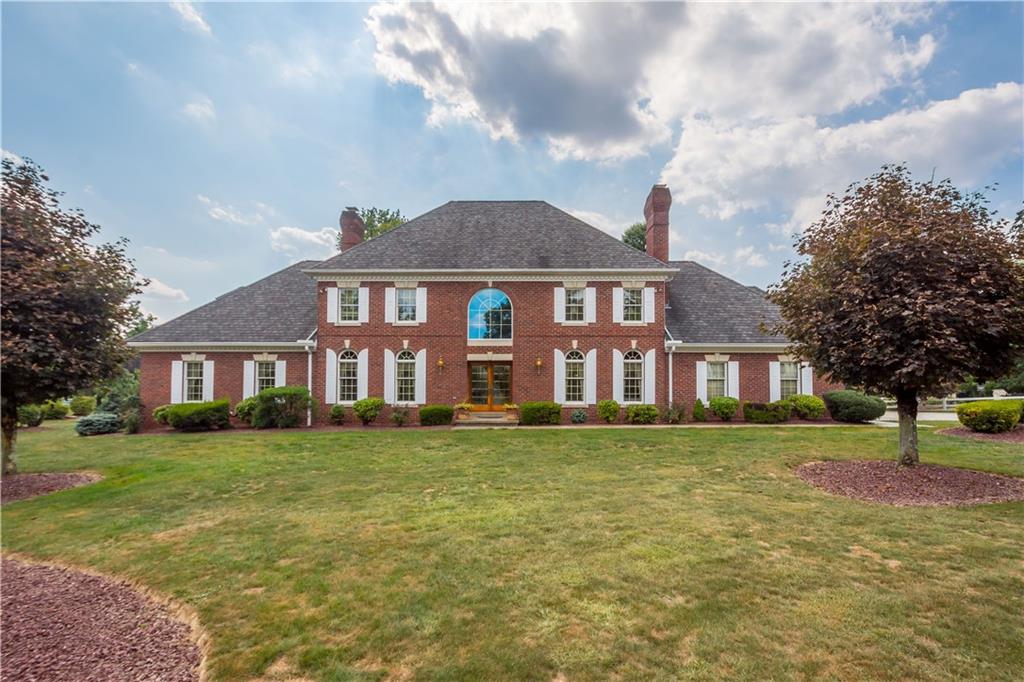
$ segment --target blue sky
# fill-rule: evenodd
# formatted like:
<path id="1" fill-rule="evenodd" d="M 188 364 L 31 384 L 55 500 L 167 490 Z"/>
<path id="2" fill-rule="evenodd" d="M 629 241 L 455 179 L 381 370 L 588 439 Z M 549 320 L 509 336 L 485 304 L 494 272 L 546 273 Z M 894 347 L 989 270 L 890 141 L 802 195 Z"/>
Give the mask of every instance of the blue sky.
<path id="1" fill-rule="evenodd" d="M 1021 206 L 1024 45 L 1022 4 L 874 5 L 483 5 L 479 6 L 292 4 L 4 4 L 2 8 L 2 148 L 43 165 L 70 205 L 81 207 L 109 239 L 126 236 L 141 273 L 153 281 L 143 298 L 144 307 L 165 320 L 303 257 L 327 257 L 340 210 L 349 205 L 398 208 L 411 217 L 451 199 L 542 198 L 615 234 L 639 218 L 650 184 L 664 180 L 673 191 L 672 257 L 695 259 L 749 284 L 766 285 L 778 278 L 795 234 L 817 214 L 827 191 L 838 191 L 889 161 L 907 161 L 918 175 L 938 174 L 968 188 L 999 182 L 992 204 L 1005 216 Z"/>

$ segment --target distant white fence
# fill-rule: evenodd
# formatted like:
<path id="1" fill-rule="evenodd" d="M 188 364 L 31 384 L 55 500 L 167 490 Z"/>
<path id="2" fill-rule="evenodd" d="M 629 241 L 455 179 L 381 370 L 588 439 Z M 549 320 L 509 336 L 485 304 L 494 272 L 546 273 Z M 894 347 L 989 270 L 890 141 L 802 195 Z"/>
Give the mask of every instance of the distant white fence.
<path id="1" fill-rule="evenodd" d="M 935 398 L 931 398 L 919 405 L 919 411 L 926 411 L 953 412 L 959 404 L 986 400 L 1024 400 L 1024 395 L 1007 395 L 1003 396 L 979 397 L 958 398 L 952 397 L 947 397 L 939 399 Z M 896 410 L 896 399 L 885 399 L 885 403 L 888 410 Z"/>

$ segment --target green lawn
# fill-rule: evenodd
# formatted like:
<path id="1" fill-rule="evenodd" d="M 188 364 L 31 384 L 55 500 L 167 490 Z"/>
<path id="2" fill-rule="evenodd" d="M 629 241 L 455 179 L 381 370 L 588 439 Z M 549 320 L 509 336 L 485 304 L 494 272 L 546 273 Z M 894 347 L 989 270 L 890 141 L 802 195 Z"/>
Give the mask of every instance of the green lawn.
<path id="1" fill-rule="evenodd" d="M 25 471 L 95 469 L 108 477 L 98 484 L 4 507 L 3 548 L 132 577 L 195 607 L 212 639 L 210 667 L 216 678 L 421 679 L 792 678 L 1019 679 L 1024 663 L 1024 502 L 962 509 L 901 509 L 830 497 L 794 477 L 792 467 L 813 459 L 894 457 L 897 432 L 875 428 L 737 428 L 731 429 L 298 432 L 77 438 L 68 425 L 49 423 L 19 437 L 20 461 Z M 961 441 L 921 429 L 922 460 L 1024 476 L 1024 453 L 1019 446 Z"/>

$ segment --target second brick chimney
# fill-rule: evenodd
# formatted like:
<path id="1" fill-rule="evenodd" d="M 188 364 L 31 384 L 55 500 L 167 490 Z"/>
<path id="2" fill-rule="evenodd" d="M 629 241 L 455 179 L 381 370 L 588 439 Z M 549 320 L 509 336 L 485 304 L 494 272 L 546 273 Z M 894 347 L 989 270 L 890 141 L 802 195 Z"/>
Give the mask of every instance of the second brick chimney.
<path id="1" fill-rule="evenodd" d="M 341 242 L 341 251 L 342 253 L 363 242 L 365 226 L 355 207 L 347 207 L 342 213 L 340 219 L 340 224 L 342 237 Z"/>
<path id="2" fill-rule="evenodd" d="M 653 186 L 645 202 L 644 213 L 646 224 L 646 253 L 651 256 L 663 262 L 668 262 L 669 256 L 669 212 L 671 204 L 671 194 L 666 184 L 658 184 Z"/>

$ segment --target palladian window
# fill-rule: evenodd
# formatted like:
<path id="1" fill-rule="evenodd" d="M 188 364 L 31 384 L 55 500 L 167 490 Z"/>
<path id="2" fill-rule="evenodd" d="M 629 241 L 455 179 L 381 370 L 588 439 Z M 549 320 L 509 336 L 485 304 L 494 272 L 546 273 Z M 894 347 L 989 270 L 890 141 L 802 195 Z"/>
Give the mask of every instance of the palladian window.
<path id="1" fill-rule="evenodd" d="M 398 403 L 414 403 L 416 394 L 416 355 L 411 351 L 407 350 L 403 350 L 397 354 L 396 361 L 396 397 Z"/>
<path id="2" fill-rule="evenodd" d="M 627 403 L 640 403 L 643 399 L 644 363 L 643 356 L 634 349 L 627 352 L 623 358 L 623 400 Z"/>
<path id="3" fill-rule="evenodd" d="M 585 362 L 584 354 L 578 350 L 572 350 L 565 354 L 565 401 L 571 403 L 581 403 L 585 402 Z"/>
<path id="4" fill-rule="evenodd" d="M 499 289 L 489 288 L 477 292 L 470 301 L 468 311 L 468 340 L 512 339 L 512 307 L 509 297 Z"/>
<path id="5" fill-rule="evenodd" d="M 357 400 L 358 396 L 358 356 L 356 352 L 350 349 L 346 349 L 339 354 L 339 375 L 338 392 L 337 396 L 338 402 L 353 402 Z"/>

